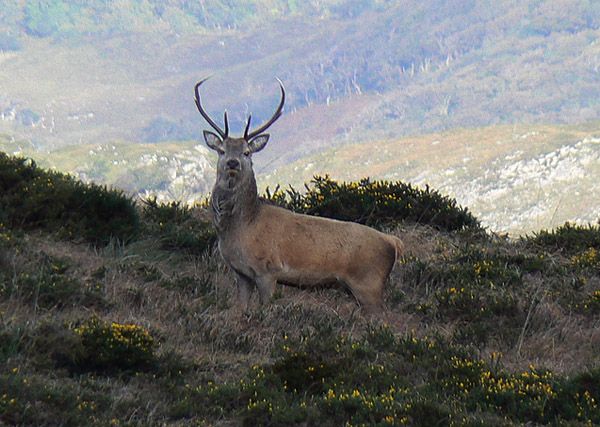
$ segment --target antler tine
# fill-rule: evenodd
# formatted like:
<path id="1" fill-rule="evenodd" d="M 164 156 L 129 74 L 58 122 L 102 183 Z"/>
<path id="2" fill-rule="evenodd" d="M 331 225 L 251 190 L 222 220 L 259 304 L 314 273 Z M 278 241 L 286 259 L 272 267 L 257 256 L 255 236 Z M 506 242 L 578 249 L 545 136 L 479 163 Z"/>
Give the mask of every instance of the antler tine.
<path id="1" fill-rule="evenodd" d="M 268 128 L 280 117 L 282 113 L 285 100 L 285 90 L 283 84 L 281 80 L 277 79 L 280 87 L 281 93 L 281 99 L 276 111 L 274 114 L 267 122 L 257 129 L 253 131 L 248 134 L 247 131 L 249 129 L 250 119 L 248 120 L 247 127 L 245 134 L 245 139 L 248 140 L 264 132 Z"/>
<path id="2" fill-rule="evenodd" d="M 225 131 L 224 129 L 225 136 L 227 136 L 229 131 L 229 127 L 228 120 L 227 111 L 225 111 L 224 114 L 224 121 Z"/>
<path id="3" fill-rule="evenodd" d="M 248 140 L 249 139 L 249 135 L 248 133 L 250 128 L 251 118 L 251 113 L 248 118 L 244 133 L 244 139 Z"/>
<path id="4" fill-rule="evenodd" d="M 199 90 L 200 85 L 211 77 L 207 77 L 200 81 L 195 85 L 195 102 L 198 109 L 203 118 L 205 119 L 212 128 L 218 132 L 222 139 L 227 138 L 228 134 L 228 124 L 226 114 L 225 117 L 225 131 L 221 130 L 221 129 L 209 116 L 204 110 L 201 105 Z"/>

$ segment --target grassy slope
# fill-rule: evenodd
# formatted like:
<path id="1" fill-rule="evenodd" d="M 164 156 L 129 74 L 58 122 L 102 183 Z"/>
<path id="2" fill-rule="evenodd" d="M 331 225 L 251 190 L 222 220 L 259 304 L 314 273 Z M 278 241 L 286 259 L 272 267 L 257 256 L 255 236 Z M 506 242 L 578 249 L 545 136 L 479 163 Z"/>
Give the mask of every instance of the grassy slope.
<path id="1" fill-rule="evenodd" d="M 270 304 L 259 308 L 255 296 L 249 313 L 237 311 L 232 276 L 211 243 L 213 234 L 205 212 L 149 202 L 136 216 L 133 203 L 116 192 L 88 188 L 7 158 L 1 179 L 6 188 L 0 226 L 0 422 L 13 425 L 73 425 L 276 425 L 306 424 L 515 425 L 528 423 L 582 425 L 600 423 L 600 336 L 597 329 L 600 312 L 600 227 L 565 227 L 517 241 L 486 234 L 477 228 L 451 233 L 405 223 L 388 231 L 403 239 L 407 250 L 386 285 L 384 309 L 374 317 L 364 318 L 352 296 L 340 288 L 310 290 L 281 286 Z M 107 246 L 88 247 L 82 240 L 104 238 L 119 225 L 127 244 L 110 238 Z M 49 194 L 65 202 L 62 213 L 46 201 Z M 129 215 L 113 223 L 125 208 Z M 10 183 L 16 181 L 22 191 L 14 191 Z"/>
<path id="2" fill-rule="evenodd" d="M 588 402 L 579 415 L 553 407 L 552 393 L 558 393 L 562 383 L 600 366 L 600 338 L 597 331 L 598 303 L 597 254 L 577 268 L 577 259 L 559 251 L 546 252 L 528 244 L 443 234 L 424 228 L 407 227 L 394 230 L 407 244 L 407 256 L 388 282 L 385 311 L 373 319 L 362 318 L 352 297 L 336 288 L 313 291 L 282 287 L 273 303 L 242 316 L 235 308 L 232 278 L 215 253 L 197 258 L 161 249 L 160 236 L 147 238 L 126 246 L 111 246 L 97 251 L 43 234 L 2 231 L 1 262 L 17 276 L 51 274 L 53 286 L 44 288 L 44 299 L 26 295 L 24 287 L 7 293 L 5 285 L 0 302 L 0 358 L 0 420 L 10 424 L 53 424 L 58 416 L 67 425 L 139 425 L 236 424 L 240 423 L 289 425 L 294 420 L 330 420 L 334 425 L 371 416 L 416 425 L 447 424 L 462 419 L 480 425 L 511 425 L 533 420 L 544 422 L 562 417 L 583 422 L 600 418 L 599 410 Z M 156 357 L 148 368 L 121 369 L 119 359 L 109 371 L 97 371 L 72 362 L 79 344 L 74 328 L 92 316 L 121 324 L 134 324 L 147 329 L 157 342 Z M 513 376 L 513 384 L 480 397 L 478 381 L 488 370 L 495 376 Z M 384 398 L 390 386 L 400 391 L 391 396 L 396 403 L 373 412 L 366 402 Z M 526 391 L 527 375 L 542 375 L 532 388 Z M 300 389 L 293 393 L 278 382 L 282 377 Z M 325 375 L 324 391 L 313 381 L 312 375 Z M 355 361 L 352 368 L 335 368 L 348 357 Z M 510 405 L 513 394 L 523 409 L 522 413 Z M 368 332 L 384 327 L 382 336 Z M 591 398 L 600 398 L 591 384 Z M 591 309 L 583 309 L 585 303 L 595 302 Z M 289 376 L 300 369 L 300 379 Z M 564 407 L 575 406 L 568 397 Z M 290 371 L 277 371 L 288 363 Z M 475 261 L 480 255 L 491 262 Z M 348 398 L 357 389 L 360 397 Z M 400 346 L 390 354 L 389 345 Z M 537 405 L 538 398 L 551 403 Z M 491 401 L 503 402 L 495 409 Z"/>

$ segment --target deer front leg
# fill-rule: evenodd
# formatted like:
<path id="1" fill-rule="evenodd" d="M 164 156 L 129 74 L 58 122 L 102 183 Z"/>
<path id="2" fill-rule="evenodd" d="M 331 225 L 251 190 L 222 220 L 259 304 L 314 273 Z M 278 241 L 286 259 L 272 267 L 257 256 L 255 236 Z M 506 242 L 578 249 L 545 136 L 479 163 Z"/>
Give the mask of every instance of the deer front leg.
<path id="1" fill-rule="evenodd" d="M 260 277 L 257 277 L 256 282 L 259 291 L 260 303 L 264 304 L 268 303 L 271 299 L 274 293 L 276 285 L 276 279 L 268 276 L 264 276 Z"/>
<path id="2" fill-rule="evenodd" d="M 250 297 L 254 283 L 246 276 L 235 272 L 237 289 L 237 293 L 238 303 L 241 311 L 244 312 L 248 311 Z"/>

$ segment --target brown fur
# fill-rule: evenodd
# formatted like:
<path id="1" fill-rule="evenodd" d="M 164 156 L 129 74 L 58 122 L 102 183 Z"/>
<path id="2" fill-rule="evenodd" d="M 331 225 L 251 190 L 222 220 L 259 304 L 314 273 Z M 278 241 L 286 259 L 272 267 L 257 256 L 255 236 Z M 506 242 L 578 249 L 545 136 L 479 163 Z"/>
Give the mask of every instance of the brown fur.
<path id="1" fill-rule="evenodd" d="M 252 155 L 265 147 L 269 138 L 268 134 L 263 133 L 281 114 L 285 97 L 284 89 L 280 82 L 282 98 L 277 111 L 267 123 L 254 132 L 249 132 L 249 118 L 243 138 L 229 138 L 227 119 L 225 114 L 225 130 L 221 130 L 210 118 L 202 108 L 198 89 L 204 80 L 196 85 L 196 104 L 201 114 L 217 132 L 203 131 L 207 145 L 218 153 L 217 178 L 211 197 L 213 220 L 218 233 L 220 253 L 237 276 L 240 304 L 246 310 L 253 286 L 258 288 L 261 302 L 266 302 L 271 298 L 277 283 L 292 284 L 305 287 L 316 286 L 337 282 L 346 285 L 366 311 L 373 311 L 382 305 L 383 288 L 396 260 L 403 252 L 403 244 L 399 239 L 360 224 L 298 214 L 264 202 L 258 198 L 255 178 L 252 166 Z"/>
<path id="2" fill-rule="evenodd" d="M 397 259 L 403 252 L 402 242 L 397 238 L 359 224 L 298 214 L 261 202 L 255 217 L 238 230 L 232 230 L 221 236 L 219 246 L 221 254 L 234 271 L 241 277 L 240 301 L 245 308 L 252 285 L 256 283 L 263 303 L 270 298 L 278 282 L 306 287 L 322 285 L 338 282 L 346 285 L 364 308 L 371 312 L 381 305 L 385 283 Z"/>

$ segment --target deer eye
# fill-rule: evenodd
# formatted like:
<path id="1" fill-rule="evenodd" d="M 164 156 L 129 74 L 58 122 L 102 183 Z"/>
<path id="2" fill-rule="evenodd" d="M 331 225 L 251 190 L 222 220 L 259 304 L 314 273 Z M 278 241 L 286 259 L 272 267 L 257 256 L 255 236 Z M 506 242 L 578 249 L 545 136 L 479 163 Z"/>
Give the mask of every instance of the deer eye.
<path id="1" fill-rule="evenodd" d="M 249 149 L 248 151 L 245 151 L 243 152 L 244 156 L 248 157 L 251 153 L 250 153 Z"/>

